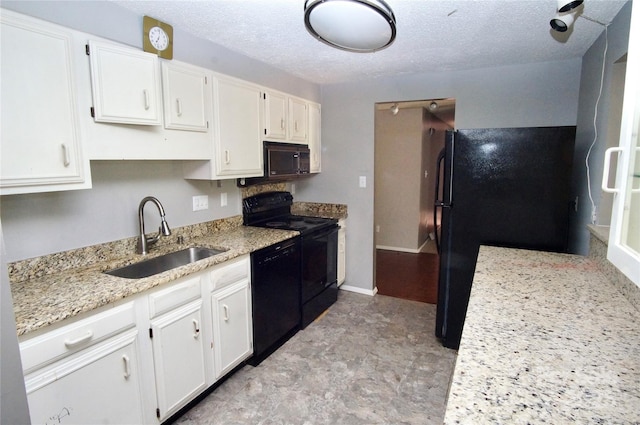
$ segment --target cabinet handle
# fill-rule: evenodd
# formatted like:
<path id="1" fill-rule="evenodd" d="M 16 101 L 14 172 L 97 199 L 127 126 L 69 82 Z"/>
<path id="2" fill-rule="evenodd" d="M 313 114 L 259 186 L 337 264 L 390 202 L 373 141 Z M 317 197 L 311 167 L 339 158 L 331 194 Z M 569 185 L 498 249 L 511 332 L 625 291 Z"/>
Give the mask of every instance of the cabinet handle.
<path id="1" fill-rule="evenodd" d="M 618 193 L 620 189 L 614 188 L 608 188 L 608 179 L 609 175 L 611 154 L 614 152 L 622 152 L 623 149 L 619 147 L 613 147 L 609 148 L 605 151 L 603 171 L 602 187 L 601 185 L 603 191 L 609 193 Z"/>
<path id="2" fill-rule="evenodd" d="M 68 348 L 72 348 L 75 346 L 88 341 L 93 337 L 93 334 L 91 330 L 88 330 L 85 335 L 75 339 L 68 339 L 64 341 L 65 346 Z"/>
<path id="3" fill-rule="evenodd" d="M 297 133 L 298 130 L 298 124 L 297 120 L 295 121 L 294 122 L 294 128 Z"/>
<path id="4" fill-rule="evenodd" d="M 179 98 L 176 99 L 177 112 L 177 116 L 181 117 L 180 116 L 182 115 L 181 102 Z"/>
<path id="5" fill-rule="evenodd" d="M 63 155 L 63 163 L 65 167 L 68 167 L 70 164 L 70 154 L 69 150 L 66 145 L 65 143 L 61 144 Z"/>
<path id="6" fill-rule="evenodd" d="M 149 97 L 148 90 L 144 89 L 143 88 L 144 100 L 144 104 L 145 110 L 148 110 L 150 107 Z"/>
<path id="7" fill-rule="evenodd" d="M 124 376 L 125 380 L 128 380 L 131 375 L 130 370 L 130 365 L 128 356 L 124 355 L 122 357 L 124 365 Z"/>
<path id="8" fill-rule="evenodd" d="M 284 130 L 285 128 L 285 119 L 283 118 L 281 118 L 281 129 Z"/>
<path id="9" fill-rule="evenodd" d="M 229 150 L 225 150 L 225 164 L 230 164 L 230 154 Z"/>
<path id="10" fill-rule="evenodd" d="M 193 322 L 194 330 L 194 337 L 196 340 L 199 336 L 200 329 L 199 328 L 199 324 L 197 320 L 195 319 L 193 319 L 192 322 Z"/>
<path id="11" fill-rule="evenodd" d="M 229 309 L 227 305 L 223 305 L 223 310 L 224 312 L 223 317 L 224 321 L 229 321 Z"/>

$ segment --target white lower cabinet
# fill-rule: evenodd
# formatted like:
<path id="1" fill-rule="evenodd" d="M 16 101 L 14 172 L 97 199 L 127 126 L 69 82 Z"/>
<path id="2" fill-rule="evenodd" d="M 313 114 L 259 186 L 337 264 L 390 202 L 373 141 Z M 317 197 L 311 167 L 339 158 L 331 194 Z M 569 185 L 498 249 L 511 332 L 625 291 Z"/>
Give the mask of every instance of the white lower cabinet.
<path id="1" fill-rule="evenodd" d="M 124 303 L 60 323 L 51 330 L 21 338 L 20 348 L 31 420 L 35 424 L 157 424 L 163 422 L 253 354 L 250 284 L 250 256 L 245 255 L 132 297 Z"/>
<path id="2" fill-rule="evenodd" d="M 198 300 L 151 321 L 153 356 L 158 401 L 159 419 L 162 421 L 206 389 L 204 342 L 202 335 L 202 300 Z"/>
<path id="3" fill-rule="evenodd" d="M 78 356 L 65 360 L 25 377 L 31 421 L 34 424 L 87 424 L 91 423 L 138 424 L 145 422 L 140 387 L 140 378 L 136 346 L 137 331 L 133 330 L 112 339 L 106 343 L 83 351 Z"/>
<path id="4" fill-rule="evenodd" d="M 337 285 L 339 286 L 343 284 L 346 279 L 346 219 L 339 219 L 338 244 L 338 250 L 337 273 Z"/>
<path id="5" fill-rule="evenodd" d="M 214 293 L 211 297 L 212 303 L 212 322 L 214 333 L 215 378 L 219 379 L 247 358 L 253 353 L 252 344 L 251 297 L 248 279 L 246 278 L 232 286 Z"/>
<path id="6" fill-rule="evenodd" d="M 94 423 L 135 424 L 148 422 L 149 416 L 145 417 L 141 374 L 139 365 L 138 330 L 135 326 L 135 304 L 131 302 L 94 315 L 21 342 L 20 347 L 31 420 L 32 424 L 81 424 Z"/>

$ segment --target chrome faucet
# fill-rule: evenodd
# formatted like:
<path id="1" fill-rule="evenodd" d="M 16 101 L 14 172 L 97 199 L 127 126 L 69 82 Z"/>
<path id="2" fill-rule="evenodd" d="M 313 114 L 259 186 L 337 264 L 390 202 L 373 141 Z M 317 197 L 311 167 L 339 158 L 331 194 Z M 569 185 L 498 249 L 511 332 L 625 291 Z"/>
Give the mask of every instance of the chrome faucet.
<path id="1" fill-rule="evenodd" d="M 171 231 L 165 218 L 165 212 L 163 206 L 157 198 L 148 195 L 147 197 L 143 198 L 139 205 L 138 213 L 139 223 L 139 230 L 140 232 L 136 250 L 138 254 L 146 255 L 148 252 L 149 246 L 157 242 L 161 236 L 167 236 L 171 235 Z M 145 229 L 143 212 L 145 204 L 149 201 L 153 202 L 157 207 L 161 218 L 161 222 L 158 234 L 154 236 L 147 237 L 145 233 Z"/>

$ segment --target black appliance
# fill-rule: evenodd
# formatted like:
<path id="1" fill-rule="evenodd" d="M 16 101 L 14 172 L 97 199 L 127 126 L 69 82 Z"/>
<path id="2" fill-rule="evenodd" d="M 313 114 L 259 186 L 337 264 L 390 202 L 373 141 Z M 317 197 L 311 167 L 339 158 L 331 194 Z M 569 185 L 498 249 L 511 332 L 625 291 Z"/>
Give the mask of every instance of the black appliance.
<path id="1" fill-rule="evenodd" d="M 307 145 L 273 142 L 263 141 L 264 174 L 262 177 L 242 178 L 237 179 L 237 187 L 244 187 L 257 184 L 263 184 L 267 182 L 288 181 L 310 176 L 310 151 Z"/>
<path id="2" fill-rule="evenodd" d="M 253 323 L 253 344 L 254 354 L 247 362 L 255 367 L 298 331 L 300 324 L 300 271 L 299 267 L 301 255 L 300 237 L 296 237 L 251 253 L 251 274 L 252 282 L 251 287 Z"/>
<path id="3" fill-rule="evenodd" d="M 243 204 L 243 217 L 245 225 L 278 229 L 295 230 L 300 232 L 302 251 L 300 263 L 301 277 L 301 298 L 300 302 L 301 316 L 300 327 L 304 328 L 337 300 L 337 248 L 338 228 L 337 219 L 303 216 L 291 214 L 292 196 L 289 192 L 281 191 L 275 191 L 260 194 L 244 199 Z"/>
<path id="4" fill-rule="evenodd" d="M 436 334 L 447 348 L 458 348 L 460 341 L 480 244 L 559 252 L 567 252 L 568 245 L 570 198 L 570 182 L 576 127 L 541 127 L 532 128 L 482 129 L 447 131 L 444 151 L 439 155 L 437 180 L 435 208 L 441 212 L 439 243 L 440 263 L 436 325 Z"/>
<path id="5" fill-rule="evenodd" d="M 310 151 L 307 145 L 303 145 L 271 142 L 264 142 L 265 176 L 272 178 L 298 176 L 302 174 L 309 174 L 310 170 Z"/>

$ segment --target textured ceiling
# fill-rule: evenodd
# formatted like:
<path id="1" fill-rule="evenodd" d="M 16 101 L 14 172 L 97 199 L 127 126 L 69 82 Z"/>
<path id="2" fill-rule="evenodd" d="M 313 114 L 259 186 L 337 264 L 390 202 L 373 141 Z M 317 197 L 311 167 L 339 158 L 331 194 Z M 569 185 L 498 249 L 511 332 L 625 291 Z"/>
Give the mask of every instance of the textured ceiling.
<path id="1" fill-rule="evenodd" d="M 386 0 L 393 10 L 397 21 L 397 38 L 389 48 L 373 53 L 351 53 L 332 48 L 311 37 L 304 27 L 303 18 L 304 0 L 249 0 L 135 1 L 114 1 L 119 5 L 139 14 L 152 16 L 200 38 L 206 39 L 314 83 L 323 84 L 418 73 L 468 69 L 559 60 L 582 56 L 604 30 L 603 26 L 582 17 L 577 19 L 572 28 L 563 34 L 552 31 L 548 22 L 555 16 L 557 0 Z M 603 23 L 610 23 L 627 0 L 586 0 L 580 14 Z"/>

